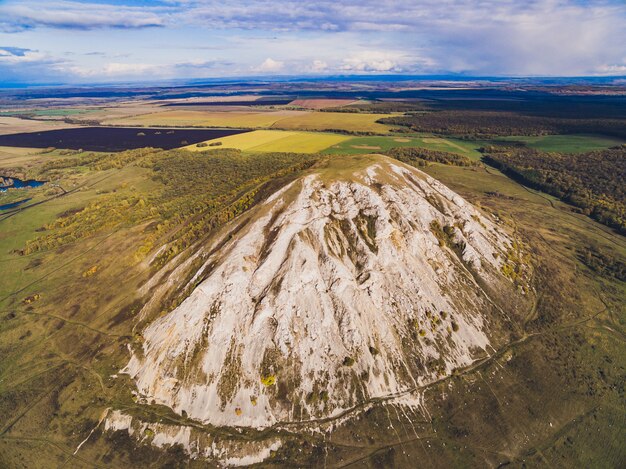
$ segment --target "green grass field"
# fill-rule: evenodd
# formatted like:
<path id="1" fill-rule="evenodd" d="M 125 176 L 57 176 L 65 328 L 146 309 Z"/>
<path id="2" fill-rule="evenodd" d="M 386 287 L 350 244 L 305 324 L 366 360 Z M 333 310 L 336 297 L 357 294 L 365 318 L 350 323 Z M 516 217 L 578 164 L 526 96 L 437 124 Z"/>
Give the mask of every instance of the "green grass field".
<path id="1" fill-rule="evenodd" d="M 497 139 L 497 141 L 511 142 L 512 141 L 524 143 L 527 146 L 542 151 L 550 152 L 573 153 L 582 153 L 591 151 L 605 149 L 614 146 L 626 143 L 624 140 L 608 136 L 596 135 L 548 135 L 534 137 L 516 136 Z"/>
<path id="2" fill-rule="evenodd" d="M 333 145 L 339 144 L 350 137 L 338 134 L 313 132 L 287 131 L 267 130 L 257 130 L 255 131 L 212 140 L 205 142 L 208 144 L 222 143 L 218 146 L 213 146 L 199 147 L 196 145 L 191 145 L 183 148 L 193 151 L 202 151 L 213 150 L 217 148 L 235 148 L 243 151 L 260 152 L 282 152 L 305 153 L 317 153 Z"/>
<path id="3" fill-rule="evenodd" d="M 476 150 L 481 147 L 483 143 L 477 142 L 470 142 L 456 139 L 427 136 L 380 136 L 354 137 L 334 145 L 326 149 L 323 153 L 330 154 L 355 154 L 383 152 L 395 147 L 416 147 L 459 154 L 470 158 L 476 160 L 480 159 L 480 153 Z"/>

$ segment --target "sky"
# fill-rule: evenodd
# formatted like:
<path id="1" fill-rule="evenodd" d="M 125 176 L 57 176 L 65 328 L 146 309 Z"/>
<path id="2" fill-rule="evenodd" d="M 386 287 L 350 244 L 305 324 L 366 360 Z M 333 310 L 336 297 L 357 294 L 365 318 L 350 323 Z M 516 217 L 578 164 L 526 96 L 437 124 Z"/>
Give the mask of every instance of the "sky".
<path id="1" fill-rule="evenodd" d="M 312 1 L 300 0 L 0 0 L 0 83 L 92 83 L 256 76 L 367 74 L 462 74 L 476 76 L 626 76 L 626 0 L 322 0 Z"/>

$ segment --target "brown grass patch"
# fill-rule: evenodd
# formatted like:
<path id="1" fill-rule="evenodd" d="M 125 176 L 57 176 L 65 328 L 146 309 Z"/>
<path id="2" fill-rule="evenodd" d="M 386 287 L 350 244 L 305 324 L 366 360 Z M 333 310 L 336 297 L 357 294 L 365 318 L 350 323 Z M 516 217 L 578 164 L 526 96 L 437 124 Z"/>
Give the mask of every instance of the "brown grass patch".
<path id="1" fill-rule="evenodd" d="M 2 116 L 0 119 L 0 135 L 19 133 L 40 132 L 59 129 L 76 127 L 75 125 L 67 124 L 63 122 L 43 121 L 17 118 L 13 117 L 6 117 Z"/>
<path id="2" fill-rule="evenodd" d="M 351 147 L 356 149 L 373 150 L 379 150 L 382 148 L 379 146 L 361 145 L 351 145 Z"/>
<path id="3" fill-rule="evenodd" d="M 311 109 L 320 109 L 332 107 L 339 107 L 344 106 L 358 102 L 351 99 L 298 99 L 291 102 L 290 105 L 298 106 Z"/>

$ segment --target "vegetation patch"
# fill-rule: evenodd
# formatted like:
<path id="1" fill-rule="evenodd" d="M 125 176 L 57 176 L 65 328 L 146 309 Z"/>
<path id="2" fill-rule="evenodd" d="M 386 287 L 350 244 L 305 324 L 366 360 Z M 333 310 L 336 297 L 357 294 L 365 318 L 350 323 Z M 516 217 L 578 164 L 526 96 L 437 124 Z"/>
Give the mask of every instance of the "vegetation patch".
<path id="1" fill-rule="evenodd" d="M 236 343 L 235 338 L 232 338 L 224 362 L 225 369 L 222 373 L 217 386 L 217 392 L 221 402 L 221 408 L 223 409 L 228 402 L 232 400 L 238 388 L 241 374 L 241 351 Z"/>
<path id="2" fill-rule="evenodd" d="M 495 111 L 475 111 L 445 110 L 436 112 L 424 113 L 414 113 L 407 115 L 382 118 L 379 122 L 389 125 L 405 126 L 416 132 L 426 132 L 441 135 L 453 135 L 479 139 L 506 136 L 537 136 L 554 134 L 587 133 L 609 135 L 620 138 L 626 138 L 626 122 L 622 119 L 591 119 L 587 118 L 573 119 L 559 117 L 526 115 L 518 113 Z"/>
<path id="3" fill-rule="evenodd" d="M 115 227 L 132 226 L 151 221 L 144 231 L 144 242 L 137 248 L 136 255 L 140 260 L 153 249 L 157 240 L 170 237 L 169 247 L 158 256 L 156 263 L 161 265 L 200 237 L 212 231 L 248 208 L 255 202 L 256 191 L 267 181 L 308 167 L 318 159 L 308 155 L 285 154 L 242 155 L 233 149 L 205 155 L 181 151 L 160 152 L 153 150 L 134 150 L 106 158 L 95 157 L 86 161 L 84 167 L 93 170 L 102 170 L 111 167 L 131 165 L 147 169 L 157 186 L 156 190 L 147 193 L 136 188 L 121 185 L 119 190 L 101 195 L 79 211 L 68 212 L 51 223 L 44 225 L 41 234 L 36 238 L 28 241 L 21 252 L 26 255 L 63 246 Z M 43 172 L 78 163 L 73 158 L 45 168 Z"/>
<path id="4" fill-rule="evenodd" d="M 532 149 L 513 147 L 489 147 L 484 149 L 484 161 L 497 168 L 507 175 L 524 184 L 555 196 L 581 209 L 583 213 L 606 225 L 615 229 L 621 233 L 626 235 L 626 163 L 626 144 L 608 149 L 579 154 L 543 153 Z"/>
<path id="5" fill-rule="evenodd" d="M 430 225 L 431 232 L 432 232 L 439 242 L 439 246 L 444 246 L 449 248 L 456 253 L 459 258 L 461 258 L 465 249 L 465 243 L 462 241 L 455 241 L 455 229 L 453 226 L 447 225 L 442 226 L 438 220 L 433 220 Z"/>
<path id="6" fill-rule="evenodd" d="M 405 137 L 383 136 L 366 136 L 352 137 L 342 142 L 329 147 L 322 153 L 333 154 L 360 154 L 373 151 L 386 153 L 398 147 L 417 148 L 422 148 L 426 150 L 431 150 L 457 154 L 477 160 L 479 160 L 481 155 L 477 150 L 482 146 L 480 143 L 451 138 L 429 137 L 410 134 Z"/>
<path id="7" fill-rule="evenodd" d="M 598 150 L 602 150 L 626 143 L 625 139 L 599 135 L 588 134 L 582 135 L 571 134 L 569 135 L 556 135 L 534 136 L 526 137 L 520 136 L 498 139 L 497 142 L 501 142 L 505 145 L 510 145 L 513 143 L 520 143 L 530 148 L 545 152 L 574 153 L 584 153 Z"/>
<path id="8" fill-rule="evenodd" d="M 403 147 L 394 148 L 384 153 L 388 156 L 413 166 L 424 166 L 429 162 L 434 162 L 448 165 L 465 166 L 476 166 L 478 163 L 465 156 L 452 153 L 426 149 L 422 148 Z"/>
<path id="9" fill-rule="evenodd" d="M 268 387 L 272 386 L 276 384 L 277 378 L 275 375 L 269 375 L 261 377 L 261 382 L 264 386 Z"/>
<path id="10" fill-rule="evenodd" d="M 626 282 L 626 260 L 618 255 L 616 252 L 611 253 L 593 246 L 585 246 L 578 249 L 577 256 L 579 260 L 593 271 L 603 276 Z"/>
<path id="11" fill-rule="evenodd" d="M 350 367 L 354 365 L 355 361 L 352 357 L 348 356 L 346 357 L 345 357 L 342 363 L 343 367 L 344 366 Z"/>

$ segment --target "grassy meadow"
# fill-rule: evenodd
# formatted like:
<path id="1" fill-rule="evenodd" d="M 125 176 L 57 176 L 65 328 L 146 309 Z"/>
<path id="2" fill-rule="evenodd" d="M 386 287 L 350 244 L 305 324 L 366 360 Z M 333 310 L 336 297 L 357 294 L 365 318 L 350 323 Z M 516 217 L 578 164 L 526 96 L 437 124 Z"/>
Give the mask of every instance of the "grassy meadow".
<path id="1" fill-rule="evenodd" d="M 396 147 L 413 147 L 459 154 L 476 160 L 480 158 L 480 154 L 477 150 L 481 145 L 477 143 L 460 140 L 452 138 L 445 138 L 430 136 L 400 135 L 402 136 L 373 136 L 355 137 L 345 140 L 326 149 L 323 153 L 332 154 L 352 154 L 383 152 Z"/>
<path id="2" fill-rule="evenodd" d="M 530 137 L 524 136 L 517 136 L 497 139 L 507 143 L 514 142 L 520 142 L 531 148 L 547 152 L 576 153 L 582 153 L 609 148 L 616 145 L 626 144 L 625 140 L 609 136 L 595 135 L 557 135 L 535 136 Z"/>

